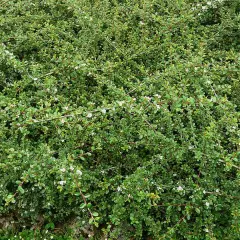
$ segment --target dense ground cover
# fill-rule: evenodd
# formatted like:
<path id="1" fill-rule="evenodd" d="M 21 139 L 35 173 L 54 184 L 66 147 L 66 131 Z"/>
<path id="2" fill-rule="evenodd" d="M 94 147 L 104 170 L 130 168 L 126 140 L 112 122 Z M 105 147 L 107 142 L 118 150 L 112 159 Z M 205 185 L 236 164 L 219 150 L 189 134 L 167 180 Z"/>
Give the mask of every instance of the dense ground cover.
<path id="1" fill-rule="evenodd" d="M 240 92 L 240 4 L 238 0 L 226 1 L 160 0 L 56 0 L 8 0 L 0 3 L 0 205 L 0 239 L 26 239 L 41 238 L 37 230 L 42 230 L 42 238 L 57 239 L 56 234 L 66 231 L 64 239 L 184 239 L 192 240 L 211 239 L 240 239 L 240 192 L 239 187 L 240 133 L 239 128 Z"/>

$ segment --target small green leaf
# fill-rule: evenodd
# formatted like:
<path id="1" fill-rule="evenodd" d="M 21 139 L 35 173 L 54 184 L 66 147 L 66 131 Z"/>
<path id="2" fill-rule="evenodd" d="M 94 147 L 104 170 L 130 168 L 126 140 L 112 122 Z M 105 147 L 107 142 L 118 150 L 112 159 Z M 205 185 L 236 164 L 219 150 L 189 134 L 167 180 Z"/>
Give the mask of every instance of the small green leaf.
<path id="1" fill-rule="evenodd" d="M 96 217 L 99 215 L 97 212 L 93 212 L 92 215 Z"/>
<path id="2" fill-rule="evenodd" d="M 92 206 L 91 202 L 90 204 L 89 202 L 87 205 L 88 208 L 91 208 Z"/>
<path id="3" fill-rule="evenodd" d="M 196 208 L 196 211 L 199 215 L 200 213 L 201 212 L 199 208 Z"/>
<path id="4" fill-rule="evenodd" d="M 82 209 L 87 206 L 86 205 L 85 202 L 84 204 L 83 202 L 80 206 L 81 210 Z"/>
<path id="5" fill-rule="evenodd" d="M 45 228 L 48 229 L 54 229 L 55 227 L 54 223 L 52 222 L 47 224 L 46 224 Z"/>
<path id="6" fill-rule="evenodd" d="M 18 191 L 22 194 L 24 194 L 25 191 L 24 190 L 21 186 L 18 186 Z"/>
<path id="7" fill-rule="evenodd" d="M 91 218 L 89 220 L 89 224 L 92 224 L 94 220 L 95 219 Z"/>

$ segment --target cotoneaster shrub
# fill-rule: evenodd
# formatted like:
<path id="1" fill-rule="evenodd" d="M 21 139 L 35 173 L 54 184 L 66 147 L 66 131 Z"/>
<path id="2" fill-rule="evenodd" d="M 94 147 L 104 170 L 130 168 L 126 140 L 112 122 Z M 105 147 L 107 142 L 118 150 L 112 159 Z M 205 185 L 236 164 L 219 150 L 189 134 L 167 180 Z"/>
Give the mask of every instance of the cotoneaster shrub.
<path id="1" fill-rule="evenodd" d="M 1 3 L 0 28 L 0 108 L 0 145 L 0 228 L 11 227 L 15 231 L 42 229 L 56 230 L 64 226 L 73 227 L 72 238 L 121 239 L 240 239 L 240 220 L 239 161 L 240 157 L 239 104 L 240 76 L 239 33 L 239 1 L 192 1 L 188 0 L 172 1 L 132 1 L 48 0 L 40 1 L 12 0 Z"/>

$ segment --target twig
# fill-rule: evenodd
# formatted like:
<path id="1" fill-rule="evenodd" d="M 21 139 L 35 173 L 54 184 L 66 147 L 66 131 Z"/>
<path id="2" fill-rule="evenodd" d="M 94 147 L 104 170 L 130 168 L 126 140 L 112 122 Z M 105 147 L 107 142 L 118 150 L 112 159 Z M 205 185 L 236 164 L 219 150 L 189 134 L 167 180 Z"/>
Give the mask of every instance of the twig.
<path id="1" fill-rule="evenodd" d="M 86 198 L 82 192 L 81 188 L 78 182 L 78 178 L 77 180 L 75 176 L 74 177 L 75 181 L 78 188 L 81 196 L 83 200 L 85 205 L 87 206 L 88 203 L 87 202 Z M 87 207 L 87 209 L 91 217 L 91 219 L 94 219 L 94 217 L 90 209 Z"/>
<path id="2" fill-rule="evenodd" d="M 158 205 L 153 205 L 151 206 L 162 207 L 175 206 L 197 206 L 194 204 L 168 204 L 170 205 L 162 204 L 156 204 Z"/>
<path id="3" fill-rule="evenodd" d="M 47 122 L 55 120 L 67 118 L 71 117 L 75 117 L 84 113 L 82 112 L 78 113 L 68 114 L 66 115 L 60 116 L 47 119 L 32 119 L 28 121 L 23 124 L 16 125 L 19 127 L 24 126 L 31 124 L 38 123 L 40 123 Z M 99 110 L 95 110 L 91 111 L 86 112 L 88 113 L 93 113 L 101 111 Z M 111 110 L 111 108 L 104 108 L 107 110 Z"/>
<path id="4" fill-rule="evenodd" d="M 232 166 L 240 170 L 240 167 L 231 163 L 231 167 Z M 219 162 L 220 162 L 227 163 L 223 161 L 224 160 L 219 160 Z"/>
<path id="5" fill-rule="evenodd" d="M 171 228 L 160 238 L 159 239 L 159 240 L 164 239 L 169 232 L 170 232 L 180 224 L 186 217 L 186 215 L 185 215 Z"/>
<path id="6" fill-rule="evenodd" d="M 207 192 L 205 193 L 215 195 L 228 197 L 232 199 L 240 199 L 240 197 L 232 196 L 225 193 L 218 192 L 220 193 L 214 192 Z"/>

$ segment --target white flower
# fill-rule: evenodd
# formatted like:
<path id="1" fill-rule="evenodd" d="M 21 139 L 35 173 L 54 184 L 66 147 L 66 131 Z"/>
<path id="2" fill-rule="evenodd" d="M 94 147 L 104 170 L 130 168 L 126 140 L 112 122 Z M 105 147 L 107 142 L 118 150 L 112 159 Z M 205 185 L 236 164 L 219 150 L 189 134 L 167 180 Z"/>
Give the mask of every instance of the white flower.
<path id="1" fill-rule="evenodd" d="M 74 168 L 71 164 L 70 169 L 72 172 L 74 169 Z"/>
<path id="2" fill-rule="evenodd" d="M 88 113 L 87 116 L 87 118 L 91 118 L 92 117 L 92 113 Z"/>
<path id="3" fill-rule="evenodd" d="M 209 80 L 205 82 L 208 84 L 210 84 L 213 83 Z"/>
<path id="4" fill-rule="evenodd" d="M 145 96 L 145 99 L 149 101 L 151 100 L 151 97 L 147 96 Z"/>
<path id="5" fill-rule="evenodd" d="M 207 6 L 202 6 L 202 10 L 206 10 L 207 8 Z"/>
<path id="6" fill-rule="evenodd" d="M 216 192 L 219 193 L 219 189 L 216 189 Z"/>
<path id="7" fill-rule="evenodd" d="M 119 185 L 117 188 L 118 193 L 119 192 L 121 191 L 121 187 Z"/>
<path id="8" fill-rule="evenodd" d="M 142 21 L 139 22 L 140 25 L 144 25 L 144 22 Z"/>
<path id="9" fill-rule="evenodd" d="M 125 102 L 126 101 L 118 101 L 119 106 L 122 106 Z"/>
<path id="10" fill-rule="evenodd" d="M 207 228 L 203 230 L 208 233 L 210 231 L 207 229 Z"/>
<path id="11" fill-rule="evenodd" d="M 203 190 L 203 194 L 206 194 L 206 192 L 207 191 Z"/>
<path id="12" fill-rule="evenodd" d="M 207 207 L 207 209 L 210 205 L 209 201 L 208 203 L 207 201 L 205 204 Z"/>
<path id="13" fill-rule="evenodd" d="M 77 170 L 76 173 L 80 176 L 82 176 L 82 171 L 81 170 Z"/>
<path id="14" fill-rule="evenodd" d="M 104 114 L 106 114 L 106 109 L 102 109 L 101 112 Z"/>
<path id="15" fill-rule="evenodd" d="M 63 168 L 59 170 L 62 172 L 66 172 L 66 170 L 67 169 Z"/>
<path id="16" fill-rule="evenodd" d="M 183 187 L 182 186 L 178 186 L 177 190 L 179 191 L 183 191 Z"/>
<path id="17" fill-rule="evenodd" d="M 66 181 L 59 181 L 59 184 L 63 186 L 64 185 L 66 184 Z"/>
<path id="18" fill-rule="evenodd" d="M 208 5 L 210 5 L 208 6 L 212 5 L 212 2 L 208 1 L 207 4 Z"/>

